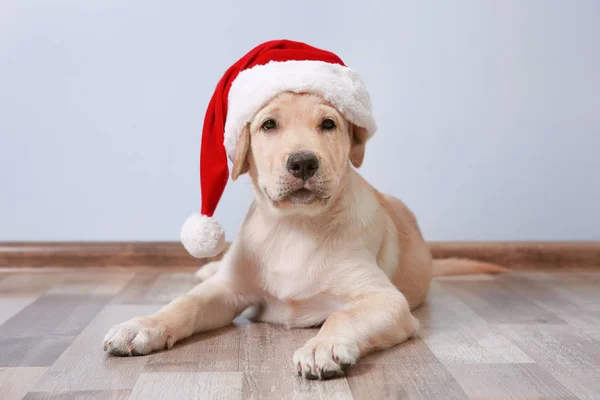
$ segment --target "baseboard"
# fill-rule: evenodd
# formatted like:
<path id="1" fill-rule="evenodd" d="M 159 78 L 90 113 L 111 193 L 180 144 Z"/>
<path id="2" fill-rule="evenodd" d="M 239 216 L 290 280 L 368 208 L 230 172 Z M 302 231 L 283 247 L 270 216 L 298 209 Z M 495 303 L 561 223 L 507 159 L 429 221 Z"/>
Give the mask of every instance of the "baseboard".
<path id="1" fill-rule="evenodd" d="M 0 267 L 80 267 L 103 266 L 200 266 L 211 260 L 198 260 L 189 255 L 180 243 L 176 242 L 17 242 L 0 242 Z"/>
<path id="2" fill-rule="evenodd" d="M 0 242 L 0 267 L 81 267 L 104 266 L 200 266 L 208 260 L 199 260 L 190 256 L 179 242 Z M 600 242 L 429 242 L 434 258 L 459 257 L 491 262 L 512 268 L 551 268 L 574 267 L 600 267 Z"/>
<path id="3" fill-rule="evenodd" d="M 600 242 L 431 242 L 429 244 L 434 258 L 447 258 L 451 257 L 466 258 L 490 262 L 512 268 L 554 268 L 573 267 L 596 268 L 600 267 Z"/>

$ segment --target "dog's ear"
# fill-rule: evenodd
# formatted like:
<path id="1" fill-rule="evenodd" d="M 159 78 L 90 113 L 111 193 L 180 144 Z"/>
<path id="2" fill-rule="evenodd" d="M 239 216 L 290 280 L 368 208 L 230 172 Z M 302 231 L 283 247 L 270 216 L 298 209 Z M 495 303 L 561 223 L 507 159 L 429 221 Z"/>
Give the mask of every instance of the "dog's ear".
<path id="1" fill-rule="evenodd" d="M 350 124 L 351 136 L 351 146 L 349 156 L 350 161 L 354 167 L 358 168 L 362 165 L 364 158 L 366 144 L 367 138 L 367 133 L 365 129 L 357 126 L 353 124 Z"/>
<path id="2" fill-rule="evenodd" d="M 237 144 L 236 151 L 233 162 L 233 166 L 231 176 L 234 181 L 241 175 L 249 171 L 249 163 L 247 157 L 248 152 L 250 148 L 250 135 L 248 126 L 245 126 L 239 139 Z"/>

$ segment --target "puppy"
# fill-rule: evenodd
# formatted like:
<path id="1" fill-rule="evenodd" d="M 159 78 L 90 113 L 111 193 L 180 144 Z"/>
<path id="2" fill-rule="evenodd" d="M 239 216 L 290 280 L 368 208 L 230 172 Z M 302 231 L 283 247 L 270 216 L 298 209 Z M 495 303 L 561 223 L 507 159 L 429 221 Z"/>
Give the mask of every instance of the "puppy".
<path id="1" fill-rule="evenodd" d="M 166 348 L 193 334 L 225 326 L 249 307 L 255 310 L 253 320 L 285 325 L 290 328 L 322 326 L 318 334 L 293 354 L 293 364 L 298 374 L 308 379 L 328 379 L 339 375 L 369 352 L 390 347 L 403 342 L 417 333 L 420 324 L 410 312 L 424 301 L 436 270 L 441 273 L 468 273 L 503 272 L 502 267 L 466 260 L 446 260 L 438 264 L 434 263 L 412 212 L 397 198 L 378 192 L 355 171 L 363 161 L 366 139 L 364 130 L 349 123 L 333 106 L 317 95 L 284 93 L 273 99 L 260 110 L 242 133 L 233 162 L 232 179 L 248 172 L 252 182 L 254 201 L 237 237 L 221 260 L 207 265 L 199 272 L 205 280 L 187 294 L 178 298 L 153 315 L 131 319 L 110 329 L 104 340 L 104 349 L 115 355 L 143 355 Z"/>

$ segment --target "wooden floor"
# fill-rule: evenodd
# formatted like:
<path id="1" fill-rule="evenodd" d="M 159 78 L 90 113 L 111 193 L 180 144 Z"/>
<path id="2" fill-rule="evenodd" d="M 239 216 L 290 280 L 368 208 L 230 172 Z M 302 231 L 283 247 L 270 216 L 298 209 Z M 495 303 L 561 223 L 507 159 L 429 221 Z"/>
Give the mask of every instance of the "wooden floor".
<path id="1" fill-rule="evenodd" d="M 176 345 L 174 349 L 143 357 L 123 358 L 107 356 L 102 349 L 102 338 L 110 327 L 131 317 L 151 313 L 176 296 L 189 290 L 195 283 L 191 270 L 155 268 L 0 270 L 0 399 L 197 399 L 286 398 L 335 399 L 395 399 L 412 398 L 435 399 L 534 399 L 600 399 L 600 269 L 517 272 L 497 277 L 482 276 L 436 279 L 427 304 L 415 313 L 422 323 L 421 337 L 389 350 L 368 356 L 350 370 L 347 378 L 324 382 L 304 380 L 297 376 L 291 361 L 294 350 L 315 334 L 316 330 L 292 330 L 240 320 L 234 326 L 194 337 Z"/>

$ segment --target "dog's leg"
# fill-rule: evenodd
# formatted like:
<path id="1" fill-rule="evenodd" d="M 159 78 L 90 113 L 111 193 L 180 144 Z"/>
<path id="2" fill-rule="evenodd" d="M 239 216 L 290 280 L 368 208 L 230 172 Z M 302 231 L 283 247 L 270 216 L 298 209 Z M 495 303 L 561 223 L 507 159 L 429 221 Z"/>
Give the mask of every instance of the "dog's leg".
<path id="1" fill-rule="evenodd" d="M 212 276 L 215 275 L 221 262 L 222 261 L 212 261 L 202 266 L 195 274 L 195 275 L 198 279 L 202 281 L 206 280 Z"/>
<path id="2" fill-rule="evenodd" d="M 359 297 L 348 308 L 331 314 L 326 320 L 317 336 L 311 339 L 301 348 L 296 351 L 293 357 L 293 361 L 299 375 L 303 376 L 308 379 L 329 379 L 343 374 L 344 370 L 356 362 L 362 356 L 373 350 L 387 348 L 403 342 L 415 334 L 418 329 L 418 321 L 411 315 L 408 303 L 404 295 L 394 288 Z"/>
<path id="3" fill-rule="evenodd" d="M 126 322 L 114 326 L 106 335 L 103 343 L 105 351 L 121 356 L 144 355 L 154 351 L 172 347 L 175 342 L 196 333 L 226 326 L 249 305 L 249 299 L 238 292 L 233 284 L 218 277 L 214 277 L 198 285 L 187 294 L 176 299 L 151 316 L 133 318 Z"/>

